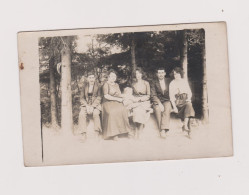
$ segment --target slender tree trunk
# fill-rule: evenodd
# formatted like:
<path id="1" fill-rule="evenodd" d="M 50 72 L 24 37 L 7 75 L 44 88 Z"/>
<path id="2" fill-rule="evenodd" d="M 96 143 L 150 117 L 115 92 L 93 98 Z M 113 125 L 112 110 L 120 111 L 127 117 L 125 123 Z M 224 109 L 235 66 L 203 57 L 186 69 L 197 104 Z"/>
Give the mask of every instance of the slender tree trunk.
<path id="1" fill-rule="evenodd" d="M 51 110 L 51 124 L 53 128 L 57 129 L 58 127 L 58 122 L 57 109 L 56 92 L 56 88 L 54 74 L 54 68 L 53 70 L 54 62 L 54 56 L 50 59 L 49 64 L 50 81 L 49 87 L 50 89 L 50 94 L 51 108 L 50 106 Z"/>
<path id="2" fill-rule="evenodd" d="M 49 94 L 50 92 L 49 91 L 50 83 L 48 83 L 47 88 L 47 95 L 49 98 Z"/>
<path id="3" fill-rule="evenodd" d="M 78 92 L 80 92 L 80 90 L 78 82 L 78 76 L 76 74 L 75 79 Z"/>
<path id="4" fill-rule="evenodd" d="M 181 30 L 183 31 L 180 31 L 180 38 L 181 42 L 180 53 L 180 62 L 184 72 L 184 79 L 187 79 L 188 77 L 188 70 L 187 55 L 187 49 L 188 45 L 187 44 L 187 40 L 185 30 Z"/>
<path id="5" fill-rule="evenodd" d="M 135 54 L 135 41 L 133 36 L 131 43 L 131 55 L 132 69 L 132 76 L 135 76 L 135 72 L 137 67 L 136 65 Z"/>
<path id="6" fill-rule="evenodd" d="M 71 55 L 70 46 L 69 48 L 70 43 L 67 37 L 63 38 L 65 42 L 66 43 L 61 51 L 61 59 L 62 63 L 61 72 L 61 123 L 62 131 L 65 133 L 69 133 L 69 132 L 73 133 L 73 126 L 72 107 L 72 102 L 71 83 Z"/>
<path id="7" fill-rule="evenodd" d="M 207 87 L 207 83 L 206 66 L 206 54 L 205 47 L 204 45 L 202 53 L 203 65 L 202 63 L 203 69 L 203 83 L 201 84 L 203 84 L 202 88 L 203 86 L 202 102 L 202 111 L 203 116 L 202 120 L 204 124 L 207 124 L 209 120 L 208 108 L 208 104 Z"/>

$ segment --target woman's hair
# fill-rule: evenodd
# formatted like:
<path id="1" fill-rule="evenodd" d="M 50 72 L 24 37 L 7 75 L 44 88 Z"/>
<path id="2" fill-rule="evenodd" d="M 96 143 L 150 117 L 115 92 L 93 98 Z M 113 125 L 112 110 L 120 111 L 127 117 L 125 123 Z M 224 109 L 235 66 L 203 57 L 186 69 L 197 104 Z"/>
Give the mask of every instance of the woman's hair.
<path id="1" fill-rule="evenodd" d="M 174 77 L 174 72 L 175 72 L 181 75 L 181 78 L 183 78 L 184 74 L 184 72 L 182 68 L 180 67 L 175 67 L 172 71 L 170 75 L 173 79 Z"/>
<path id="2" fill-rule="evenodd" d="M 135 71 L 135 72 L 136 73 L 137 70 L 141 75 L 142 73 L 142 79 L 144 79 L 145 81 L 146 77 L 145 73 L 141 67 L 137 67 Z M 136 75 L 137 74 L 134 74 L 133 81 L 134 79 L 134 82 L 138 81 L 136 79 Z"/>
<path id="3" fill-rule="evenodd" d="M 143 75 L 141 76 L 144 76 L 144 72 L 142 68 L 141 67 L 137 67 L 135 72 L 137 71 L 141 74 Z"/>
<path id="4" fill-rule="evenodd" d="M 114 69 L 110 69 L 107 74 L 109 77 L 111 73 L 114 73 L 117 77 L 117 73 Z"/>

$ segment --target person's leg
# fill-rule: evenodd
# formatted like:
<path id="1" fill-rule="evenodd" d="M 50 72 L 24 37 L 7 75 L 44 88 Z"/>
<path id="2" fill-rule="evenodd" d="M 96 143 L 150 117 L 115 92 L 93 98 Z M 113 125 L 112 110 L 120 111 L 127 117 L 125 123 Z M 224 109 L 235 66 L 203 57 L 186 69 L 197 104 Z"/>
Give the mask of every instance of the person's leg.
<path id="1" fill-rule="evenodd" d="M 94 126 L 94 130 L 100 133 L 101 132 L 102 132 L 101 124 L 100 117 L 100 111 L 98 109 L 94 109 L 93 112 L 93 118 Z"/>
<path id="2" fill-rule="evenodd" d="M 86 137 L 87 125 L 87 114 L 86 107 L 81 107 L 81 110 L 79 114 L 78 125 L 79 131 L 82 137 L 82 141 L 85 141 Z"/>
<path id="3" fill-rule="evenodd" d="M 137 139 L 138 137 L 138 123 L 135 122 L 134 136 L 134 139 Z"/>
<path id="4" fill-rule="evenodd" d="M 100 116 L 100 111 L 98 109 L 94 109 L 93 112 L 93 117 L 94 127 L 95 133 L 95 137 L 98 141 L 100 138 L 100 136 L 102 132 L 101 122 L 100 119 L 101 121 Z"/>
<path id="5" fill-rule="evenodd" d="M 162 113 L 160 107 L 157 105 L 153 105 L 153 108 L 157 122 L 159 130 L 161 131 L 161 125 Z"/>
<path id="6" fill-rule="evenodd" d="M 187 117 L 185 118 L 184 119 L 184 129 L 188 131 L 190 130 L 189 127 L 188 122 L 189 124 L 189 118 Z"/>
<path id="7" fill-rule="evenodd" d="M 144 127 L 144 125 L 140 123 L 138 123 L 138 124 L 138 129 L 140 133 L 143 129 Z"/>
<path id="8" fill-rule="evenodd" d="M 194 110 L 191 102 L 189 102 L 185 104 L 183 115 L 185 115 L 182 117 L 187 118 L 194 117 L 195 115 L 195 111 Z"/>
<path id="9" fill-rule="evenodd" d="M 161 128 L 161 129 L 165 129 L 163 130 L 167 131 L 169 130 L 170 119 L 170 115 L 172 108 L 171 102 L 169 101 L 167 101 L 163 103 L 164 108 L 164 112 L 162 112 Z"/>
<path id="10" fill-rule="evenodd" d="M 81 110 L 79 114 L 78 125 L 78 126 L 80 133 L 86 133 L 87 129 L 87 114 L 86 107 L 81 107 Z"/>
<path id="11" fill-rule="evenodd" d="M 141 132 L 143 128 L 143 124 L 139 123 L 136 123 L 135 133 L 134 137 L 136 138 L 134 139 L 139 139 L 140 133 Z"/>
<path id="12" fill-rule="evenodd" d="M 195 112 L 194 110 L 191 102 L 189 102 L 185 104 L 180 110 L 179 115 L 180 117 L 183 121 L 183 131 L 186 131 L 187 132 L 189 137 L 190 137 L 191 131 L 190 121 L 190 117 L 194 117 L 195 116 Z"/>

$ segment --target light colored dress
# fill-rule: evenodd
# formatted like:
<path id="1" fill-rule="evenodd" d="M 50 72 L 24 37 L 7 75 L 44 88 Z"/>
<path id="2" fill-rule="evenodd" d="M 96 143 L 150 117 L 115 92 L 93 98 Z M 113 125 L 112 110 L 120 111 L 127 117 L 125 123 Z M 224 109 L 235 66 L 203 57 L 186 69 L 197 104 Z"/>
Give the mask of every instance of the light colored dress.
<path id="1" fill-rule="evenodd" d="M 132 110 L 133 122 L 142 123 L 140 124 L 145 124 L 148 120 L 150 116 L 151 111 L 152 112 L 150 100 L 145 100 L 147 101 L 142 101 L 135 103 L 133 103 Z M 148 82 L 144 80 L 143 79 L 141 83 L 135 83 L 132 85 L 133 89 L 133 94 L 135 97 L 150 96 L 150 87 L 149 82 Z"/>
<path id="2" fill-rule="evenodd" d="M 109 100 L 104 97 L 103 99 L 102 110 L 102 115 L 103 135 L 104 139 L 108 139 L 118 135 L 127 133 L 130 131 L 130 127 L 128 117 L 128 111 L 125 106 L 121 102 Z M 118 84 L 115 83 L 114 85 L 109 84 L 106 82 L 103 86 L 103 91 L 104 95 L 108 94 L 112 96 L 119 97 L 121 97 L 121 92 Z"/>

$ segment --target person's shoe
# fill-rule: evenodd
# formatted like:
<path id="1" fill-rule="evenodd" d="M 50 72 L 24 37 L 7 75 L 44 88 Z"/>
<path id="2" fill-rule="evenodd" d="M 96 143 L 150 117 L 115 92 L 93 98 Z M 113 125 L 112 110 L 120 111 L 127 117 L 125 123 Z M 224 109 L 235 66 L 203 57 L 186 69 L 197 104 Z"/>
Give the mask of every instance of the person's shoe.
<path id="1" fill-rule="evenodd" d="M 165 130 L 161 130 L 160 135 L 160 137 L 165 139 L 166 137 L 166 131 Z"/>
<path id="2" fill-rule="evenodd" d="M 114 141 L 118 141 L 119 140 L 118 136 L 114 136 L 113 139 Z"/>
<path id="3" fill-rule="evenodd" d="M 188 138 L 191 138 L 191 130 L 190 129 L 186 129 L 184 125 L 183 124 L 182 131 L 187 133 Z"/>
<path id="4" fill-rule="evenodd" d="M 85 142 L 87 138 L 87 136 L 85 132 L 83 133 L 81 133 L 81 137 L 80 141 L 83 142 Z"/>
<path id="5" fill-rule="evenodd" d="M 100 140 L 100 136 L 101 138 L 100 133 L 99 131 L 95 131 L 95 138 L 96 140 Z"/>
<path id="6" fill-rule="evenodd" d="M 133 132 L 128 132 L 128 138 L 131 139 L 135 137 L 135 134 L 131 133 Z"/>

